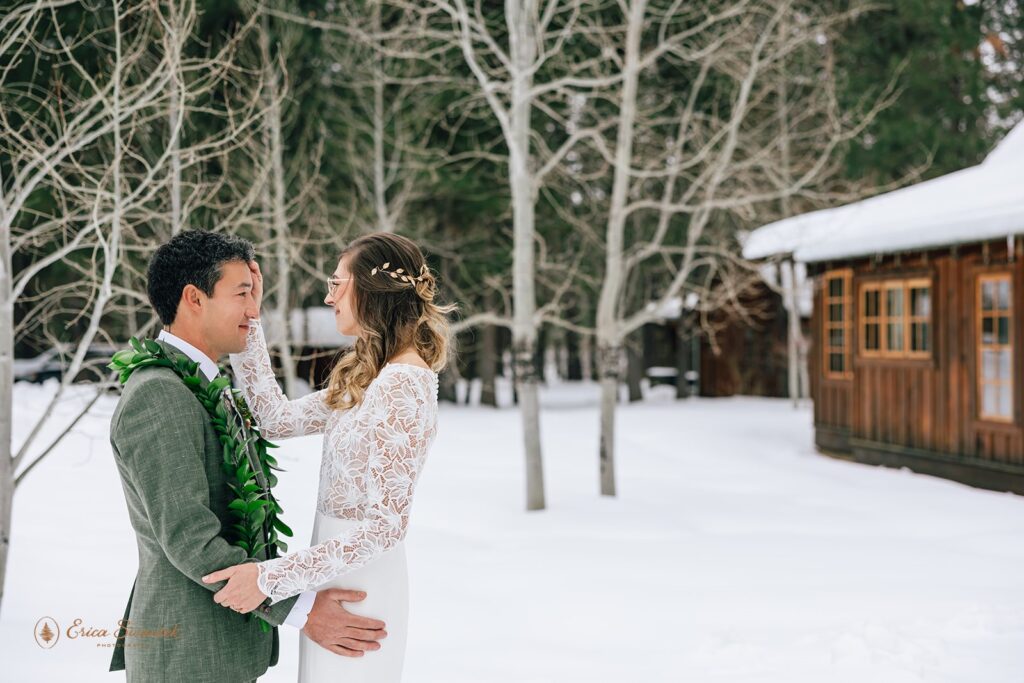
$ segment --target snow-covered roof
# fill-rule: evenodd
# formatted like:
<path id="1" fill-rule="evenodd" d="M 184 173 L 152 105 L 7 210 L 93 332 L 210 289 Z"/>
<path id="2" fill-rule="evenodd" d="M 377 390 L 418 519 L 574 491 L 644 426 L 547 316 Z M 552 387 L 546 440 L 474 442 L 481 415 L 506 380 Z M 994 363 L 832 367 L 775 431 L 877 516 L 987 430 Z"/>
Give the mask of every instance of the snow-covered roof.
<path id="1" fill-rule="evenodd" d="M 1024 233 L 1024 125 L 1018 124 L 988 156 L 982 164 L 844 206 L 816 211 L 777 221 L 752 231 L 743 242 L 744 258 L 756 259 L 779 254 L 792 254 L 797 261 L 811 262 L 972 242 Z"/>

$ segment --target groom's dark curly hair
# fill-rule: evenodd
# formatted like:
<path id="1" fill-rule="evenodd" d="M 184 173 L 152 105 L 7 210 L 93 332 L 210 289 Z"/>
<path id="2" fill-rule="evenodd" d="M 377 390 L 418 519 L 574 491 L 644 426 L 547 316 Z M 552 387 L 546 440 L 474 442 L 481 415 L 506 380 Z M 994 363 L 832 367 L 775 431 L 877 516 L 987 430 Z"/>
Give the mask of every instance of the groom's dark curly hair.
<path id="1" fill-rule="evenodd" d="M 232 261 L 252 262 L 255 257 L 253 245 L 243 238 L 204 230 L 187 230 L 179 233 L 158 248 L 150 260 L 147 275 L 147 293 L 151 303 L 165 326 L 173 324 L 185 285 L 192 284 L 209 296 L 213 295 L 215 285 L 222 277 L 222 264 Z"/>

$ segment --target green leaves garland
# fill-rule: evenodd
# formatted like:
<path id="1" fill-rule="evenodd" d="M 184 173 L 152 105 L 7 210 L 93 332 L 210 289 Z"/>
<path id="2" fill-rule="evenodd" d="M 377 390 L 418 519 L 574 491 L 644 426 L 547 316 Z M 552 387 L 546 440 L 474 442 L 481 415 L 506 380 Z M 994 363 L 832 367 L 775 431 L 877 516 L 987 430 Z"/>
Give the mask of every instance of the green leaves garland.
<path id="1" fill-rule="evenodd" d="M 129 348 L 115 353 L 108 367 L 118 372 L 121 385 L 125 384 L 133 373 L 140 368 L 157 366 L 171 368 L 206 408 L 222 446 L 222 465 L 229 487 L 235 496 L 227 506 L 234 519 L 228 541 L 246 551 L 247 557 L 261 560 L 275 558 L 288 549 L 280 536 L 293 537 L 293 531 L 278 517 L 283 511 L 270 490 L 278 483 L 273 471 L 282 471 L 267 450 L 278 446 L 262 438 L 241 392 L 230 387 L 230 378 L 222 376 L 216 378 L 203 388 L 198 364 L 185 356 L 169 356 L 161 346 L 152 339 L 139 340 L 132 336 Z M 261 619 L 260 627 L 266 633 L 271 626 Z M 267 550 L 265 559 L 260 553 Z"/>

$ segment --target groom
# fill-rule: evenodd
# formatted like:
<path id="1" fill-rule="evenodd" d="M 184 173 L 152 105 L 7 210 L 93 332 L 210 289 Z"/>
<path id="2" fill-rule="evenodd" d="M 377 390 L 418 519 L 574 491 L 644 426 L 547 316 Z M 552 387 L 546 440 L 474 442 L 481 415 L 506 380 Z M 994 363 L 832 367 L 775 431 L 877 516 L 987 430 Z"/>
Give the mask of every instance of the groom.
<path id="1" fill-rule="evenodd" d="M 225 583 L 203 584 L 202 576 L 224 567 L 267 558 L 247 558 L 246 552 L 220 536 L 232 522 L 227 505 L 233 497 L 222 469 L 222 447 L 205 408 L 173 370 L 162 366 L 138 369 L 127 381 L 111 421 L 111 441 L 139 551 L 139 567 L 124 615 L 128 631 L 120 631 L 109 670 L 125 670 L 129 682 L 245 683 L 256 679 L 278 662 L 279 646 L 277 627 L 283 623 L 299 628 L 316 643 L 343 656 L 359 656 L 378 647 L 386 632 L 381 621 L 348 613 L 341 604 L 364 599 L 365 593 L 339 589 L 305 593 L 270 605 L 265 603 L 254 612 L 275 627 L 263 633 L 257 620 L 214 603 L 213 596 Z M 249 319 L 259 317 L 251 292 L 253 286 L 248 263 L 254 259 L 253 245 L 239 238 L 206 231 L 184 231 L 156 250 L 148 269 L 148 296 L 165 328 L 156 341 L 172 358 L 183 355 L 198 363 L 203 387 L 218 374 L 216 359 L 245 349 Z"/>

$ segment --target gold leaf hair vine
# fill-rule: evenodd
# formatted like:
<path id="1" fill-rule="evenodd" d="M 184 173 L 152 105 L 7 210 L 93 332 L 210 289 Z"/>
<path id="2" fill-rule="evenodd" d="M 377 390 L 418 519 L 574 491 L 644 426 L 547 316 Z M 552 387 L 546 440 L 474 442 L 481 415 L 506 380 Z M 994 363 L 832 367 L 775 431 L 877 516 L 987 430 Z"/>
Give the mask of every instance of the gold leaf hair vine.
<path id="1" fill-rule="evenodd" d="M 371 270 L 371 275 L 375 275 L 379 272 L 386 273 L 395 279 L 400 279 L 406 282 L 421 281 L 427 276 L 429 270 L 426 264 L 421 265 L 420 275 L 414 276 L 409 273 L 405 273 L 403 268 L 398 268 L 394 270 L 387 270 L 391 262 L 385 262 L 384 264 Z"/>

